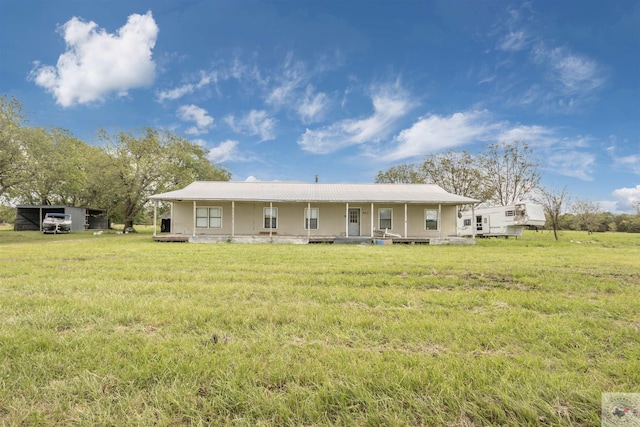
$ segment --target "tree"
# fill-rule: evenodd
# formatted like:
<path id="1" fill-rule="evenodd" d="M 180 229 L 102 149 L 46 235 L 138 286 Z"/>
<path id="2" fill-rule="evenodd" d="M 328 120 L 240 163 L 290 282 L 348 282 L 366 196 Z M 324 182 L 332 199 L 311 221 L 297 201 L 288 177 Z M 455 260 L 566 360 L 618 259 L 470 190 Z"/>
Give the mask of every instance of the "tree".
<path id="1" fill-rule="evenodd" d="M 560 227 L 561 216 L 563 207 L 568 202 L 569 198 L 566 186 L 561 190 L 546 189 L 540 188 L 539 191 L 539 196 L 537 202 L 543 206 L 546 216 L 553 230 L 554 236 L 556 241 L 559 240 L 557 231 Z"/>
<path id="2" fill-rule="evenodd" d="M 25 143 L 23 133 L 23 124 L 25 120 L 22 114 L 22 105 L 14 98 L 8 98 L 5 94 L 0 97 L 0 197 L 10 190 L 16 185 L 22 182 L 27 176 L 28 170 L 26 166 L 25 147 Z"/>
<path id="3" fill-rule="evenodd" d="M 472 155 L 465 151 L 459 152 L 455 152 L 450 150 L 441 154 L 433 154 L 427 157 L 420 166 L 420 170 L 425 177 L 425 181 L 436 184 L 451 193 L 477 199 L 483 201 L 489 199 L 492 194 L 492 190 L 485 185 L 486 181 L 482 170 L 477 160 Z"/>
<path id="4" fill-rule="evenodd" d="M 598 223 L 600 210 L 598 203 L 584 199 L 579 199 L 573 204 L 572 209 L 578 218 L 579 226 L 581 230 L 586 230 L 590 234 L 595 231 L 596 231 Z"/>
<path id="5" fill-rule="evenodd" d="M 104 142 L 105 155 L 99 159 L 105 163 L 100 171 L 101 177 L 93 184 L 108 183 L 109 189 L 102 188 L 95 191 L 111 202 L 109 207 L 112 218 L 120 218 L 124 224 L 125 229 L 132 228 L 138 215 L 143 213 L 148 197 L 153 194 L 172 190 L 197 180 L 230 180 L 230 172 L 206 160 L 206 152 L 203 148 L 184 139 L 168 131 L 159 131 L 145 127 L 140 134 L 122 131 L 113 135 L 101 130 L 98 137 Z"/>
<path id="6" fill-rule="evenodd" d="M 25 157 L 25 166 L 30 173 L 9 192 L 13 198 L 27 204 L 39 204 L 46 205 L 55 204 L 76 206 L 86 182 L 85 163 L 89 160 L 86 156 L 87 144 L 73 137 L 69 131 L 56 128 L 49 130 L 37 127 L 23 129 L 23 138 L 26 143 L 24 151 Z"/>
<path id="7" fill-rule="evenodd" d="M 425 178 L 417 164 L 409 163 L 407 164 L 402 164 L 392 167 L 385 171 L 379 171 L 375 180 L 376 183 L 394 183 L 398 184 L 421 183 L 425 183 Z"/>
<path id="8" fill-rule="evenodd" d="M 484 184 L 483 175 L 476 159 L 466 151 L 456 152 L 450 150 L 441 154 L 432 154 L 425 158 L 421 164 L 403 164 L 392 167 L 385 171 L 379 171 L 375 181 L 379 183 L 432 183 L 438 185 L 447 191 L 451 193 L 481 200 L 485 200 L 490 197 L 489 191 Z"/>
<path id="9" fill-rule="evenodd" d="M 509 205 L 526 199 L 538 186 L 540 179 L 538 171 L 539 162 L 533 155 L 533 151 L 523 141 L 515 141 L 509 144 L 494 144 L 489 146 L 487 152 L 479 156 L 480 167 L 483 172 L 483 178 L 491 196 L 491 201 L 503 206 Z"/>

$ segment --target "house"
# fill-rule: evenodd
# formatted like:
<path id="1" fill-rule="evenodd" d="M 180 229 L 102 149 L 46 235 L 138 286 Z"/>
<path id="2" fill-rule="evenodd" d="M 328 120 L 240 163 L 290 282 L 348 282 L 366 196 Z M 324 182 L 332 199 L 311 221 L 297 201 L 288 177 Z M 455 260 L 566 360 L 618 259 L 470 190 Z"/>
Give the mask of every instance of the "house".
<path id="1" fill-rule="evenodd" d="M 463 212 L 459 220 L 459 236 L 468 236 L 475 235 L 483 237 L 508 237 L 513 236 L 517 237 L 522 236 L 525 228 L 530 227 L 543 227 L 546 220 L 544 210 L 542 206 L 531 203 L 517 203 L 507 206 L 497 206 L 477 208 L 472 212 L 468 211 Z"/>
<path id="2" fill-rule="evenodd" d="M 93 209 L 82 207 L 44 205 L 22 205 L 16 207 L 16 219 L 14 225 L 14 231 L 42 230 L 42 221 L 48 213 L 55 214 L 70 214 L 72 223 L 71 231 L 81 231 L 89 229 L 108 229 L 107 211 L 99 209 Z"/>
<path id="3" fill-rule="evenodd" d="M 295 241 L 301 243 L 371 240 L 377 238 L 392 238 L 394 242 L 427 242 L 431 240 L 455 237 L 457 232 L 457 218 L 459 206 L 479 201 L 449 193 L 437 185 L 427 184 L 332 184 L 316 183 L 197 181 L 180 190 L 154 195 L 149 198 L 157 203 L 162 201 L 171 203 L 170 235 L 160 237 L 154 232 L 155 240 L 210 241 Z"/>

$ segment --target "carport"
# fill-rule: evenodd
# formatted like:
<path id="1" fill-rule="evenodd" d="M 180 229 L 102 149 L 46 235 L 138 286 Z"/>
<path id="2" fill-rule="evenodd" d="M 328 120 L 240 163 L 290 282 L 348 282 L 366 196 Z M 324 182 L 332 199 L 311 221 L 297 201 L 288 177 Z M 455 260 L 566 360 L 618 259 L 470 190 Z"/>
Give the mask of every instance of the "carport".
<path id="1" fill-rule="evenodd" d="M 70 214 L 72 219 L 72 231 L 81 231 L 91 229 L 108 229 L 108 222 L 107 211 L 100 209 L 93 209 L 81 207 L 62 206 L 42 205 L 25 205 L 16 207 L 16 219 L 14 225 L 14 231 L 36 231 L 41 230 L 42 221 L 47 213 L 57 213 Z"/>

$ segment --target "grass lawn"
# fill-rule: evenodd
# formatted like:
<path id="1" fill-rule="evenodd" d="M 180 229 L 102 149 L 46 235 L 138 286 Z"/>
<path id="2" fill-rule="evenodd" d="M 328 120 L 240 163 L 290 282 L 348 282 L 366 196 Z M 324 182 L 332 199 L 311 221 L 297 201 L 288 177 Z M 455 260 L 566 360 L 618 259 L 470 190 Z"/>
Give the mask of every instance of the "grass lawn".
<path id="1" fill-rule="evenodd" d="M 640 234 L 608 234 L 564 233 L 557 243 L 550 233 L 529 233 L 517 240 L 479 240 L 477 246 L 271 245 L 153 243 L 149 231 L 128 235 L 81 233 L 49 235 L 0 229 L 0 425 L 449 425 L 453 426 L 520 425 L 600 426 L 601 392 L 640 392 Z"/>

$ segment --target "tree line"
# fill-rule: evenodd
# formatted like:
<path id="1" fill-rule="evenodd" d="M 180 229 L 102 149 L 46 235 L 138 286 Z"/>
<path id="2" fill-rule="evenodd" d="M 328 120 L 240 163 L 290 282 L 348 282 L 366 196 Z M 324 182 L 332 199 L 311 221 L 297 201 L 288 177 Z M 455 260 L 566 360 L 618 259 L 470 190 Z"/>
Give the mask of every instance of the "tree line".
<path id="1" fill-rule="evenodd" d="M 224 168 L 209 161 L 205 149 L 167 130 L 158 130 L 147 127 L 136 132 L 122 131 L 111 133 L 101 129 L 97 135 L 98 145 L 90 145 L 73 136 L 69 131 L 58 128 L 45 128 L 28 126 L 20 101 L 2 94 L 0 98 L 0 199 L 5 207 L 3 216 L 7 216 L 10 211 L 5 208 L 8 204 L 82 206 L 108 210 L 110 221 L 124 224 L 124 228 L 130 228 L 144 217 L 147 200 L 150 195 L 181 188 L 196 180 L 229 180 L 232 174 Z"/>

